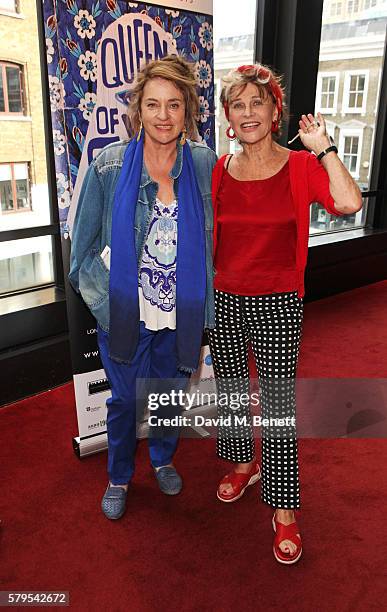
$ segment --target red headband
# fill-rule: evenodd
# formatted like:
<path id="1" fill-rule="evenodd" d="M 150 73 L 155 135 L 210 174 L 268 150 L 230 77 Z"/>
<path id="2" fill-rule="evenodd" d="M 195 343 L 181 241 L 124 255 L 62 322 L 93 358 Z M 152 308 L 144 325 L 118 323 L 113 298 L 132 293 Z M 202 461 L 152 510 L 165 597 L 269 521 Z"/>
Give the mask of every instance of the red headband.
<path id="1" fill-rule="evenodd" d="M 274 97 L 279 116 L 280 119 L 282 115 L 283 104 L 282 106 L 282 92 L 281 88 L 276 81 L 272 78 L 269 79 L 268 85 L 271 95 Z M 255 71 L 257 76 L 260 75 L 265 79 L 269 77 L 270 75 L 269 71 L 262 67 L 258 68 L 257 66 L 253 65 L 242 65 L 237 68 L 237 71 L 241 73 L 247 72 L 253 70 Z M 227 102 L 224 102 L 224 108 L 225 114 L 227 119 L 229 119 L 229 107 Z"/>

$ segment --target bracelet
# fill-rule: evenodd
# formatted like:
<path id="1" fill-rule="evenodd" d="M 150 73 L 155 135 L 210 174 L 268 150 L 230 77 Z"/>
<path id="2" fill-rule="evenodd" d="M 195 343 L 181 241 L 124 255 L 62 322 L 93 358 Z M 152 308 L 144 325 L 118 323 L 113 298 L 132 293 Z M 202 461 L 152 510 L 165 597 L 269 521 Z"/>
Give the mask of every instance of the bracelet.
<path id="1" fill-rule="evenodd" d="M 334 151 L 337 155 L 338 151 L 338 150 L 336 146 L 334 144 L 323 151 L 318 154 L 320 155 L 317 155 L 317 160 L 321 161 L 322 158 L 328 153 Z"/>

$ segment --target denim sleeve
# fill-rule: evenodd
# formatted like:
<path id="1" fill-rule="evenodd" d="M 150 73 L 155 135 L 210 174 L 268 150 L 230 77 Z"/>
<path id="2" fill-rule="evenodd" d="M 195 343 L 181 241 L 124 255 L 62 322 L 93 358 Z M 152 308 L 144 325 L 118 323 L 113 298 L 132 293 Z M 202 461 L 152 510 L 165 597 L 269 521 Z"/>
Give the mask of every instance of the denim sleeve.
<path id="1" fill-rule="evenodd" d="M 83 262 L 90 252 L 91 248 L 99 248 L 100 238 L 102 227 L 102 221 L 104 201 L 104 194 L 102 185 L 95 168 L 94 163 L 91 163 L 84 178 L 79 198 L 72 232 L 69 280 L 74 289 L 79 293 L 79 271 Z"/>
<path id="2" fill-rule="evenodd" d="M 218 158 L 217 154 L 211 149 L 210 148 L 210 152 L 211 152 L 208 157 L 208 164 L 211 177 L 212 177 L 212 172 L 214 167 L 217 162 Z"/>
<path id="3" fill-rule="evenodd" d="M 217 159 L 215 152 L 206 145 L 199 143 L 192 143 L 191 150 L 197 178 L 202 197 L 211 193 L 211 185 L 212 171 Z"/>

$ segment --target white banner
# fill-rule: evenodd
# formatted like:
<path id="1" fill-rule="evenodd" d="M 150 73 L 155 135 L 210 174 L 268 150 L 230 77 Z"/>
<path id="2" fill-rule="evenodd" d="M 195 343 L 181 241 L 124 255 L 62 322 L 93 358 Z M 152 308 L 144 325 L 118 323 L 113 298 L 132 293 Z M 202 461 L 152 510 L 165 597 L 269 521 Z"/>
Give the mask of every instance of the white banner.
<path id="1" fill-rule="evenodd" d="M 182 10 L 187 10 L 208 15 L 213 15 L 213 0 L 168 0 L 160 2 L 153 0 L 147 0 L 147 4 L 150 4 L 162 6 L 164 8 L 174 8 Z"/>
<path id="2" fill-rule="evenodd" d="M 111 395 L 104 369 L 94 371 L 81 374 L 74 375 L 74 385 L 77 409 L 78 427 L 80 440 L 89 438 L 97 434 L 103 434 L 106 430 L 106 420 L 107 414 L 106 401 Z M 216 387 L 209 346 L 203 346 L 200 357 L 198 370 L 192 376 L 186 393 L 193 395 L 197 393 L 216 393 Z M 144 415 L 144 426 L 141 431 L 141 437 L 145 437 L 147 430 L 147 420 L 148 414 L 147 411 Z M 196 411 L 196 413 L 206 415 L 209 406 L 207 405 Z M 102 450 L 106 444 L 105 437 L 100 445 Z"/>

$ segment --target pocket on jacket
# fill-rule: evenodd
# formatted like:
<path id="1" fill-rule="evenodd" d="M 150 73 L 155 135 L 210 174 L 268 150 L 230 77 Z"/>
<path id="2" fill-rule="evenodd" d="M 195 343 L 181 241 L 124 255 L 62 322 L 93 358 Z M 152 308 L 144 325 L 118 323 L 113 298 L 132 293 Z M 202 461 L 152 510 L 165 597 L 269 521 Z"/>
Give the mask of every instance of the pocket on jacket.
<path id="1" fill-rule="evenodd" d="M 109 296 L 109 271 L 106 266 L 101 257 L 99 250 L 93 248 L 82 264 L 79 271 L 79 288 L 83 299 L 89 308 L 92 308 L 98 305 Z"/>

